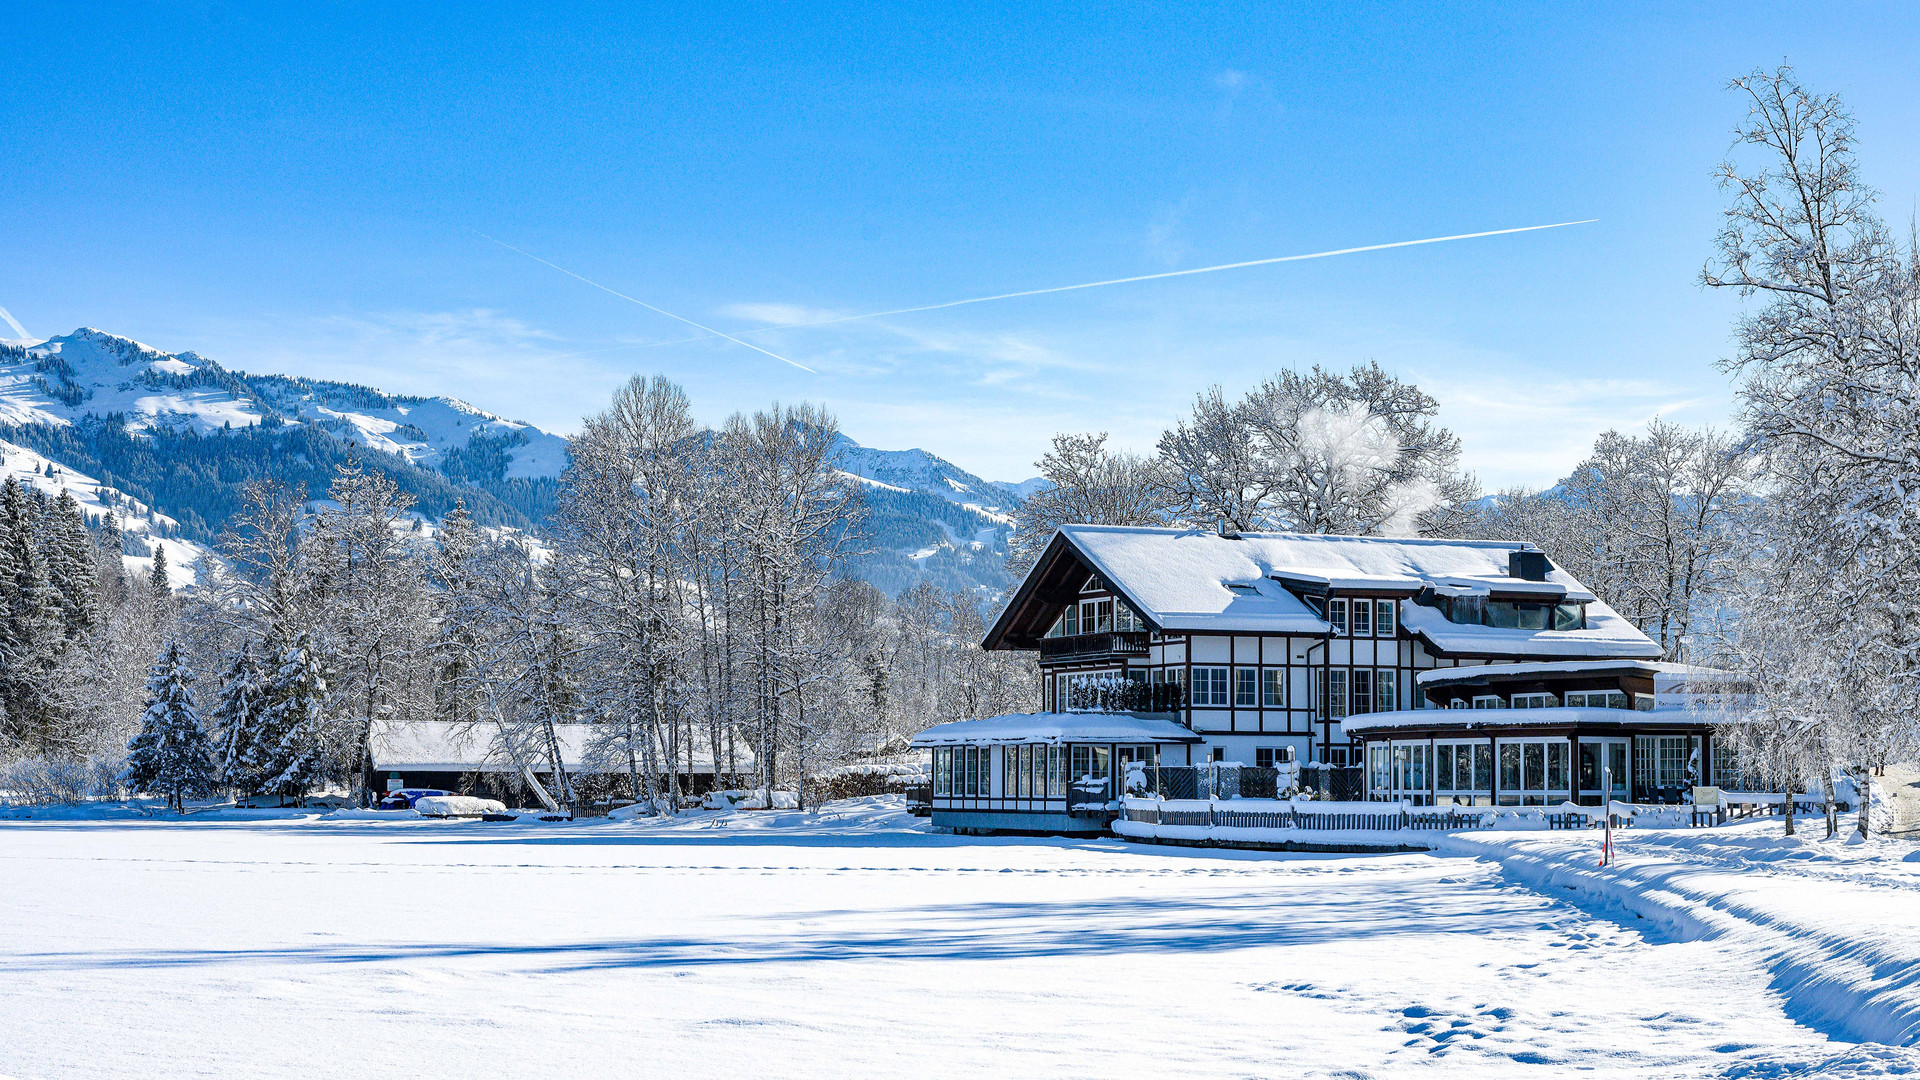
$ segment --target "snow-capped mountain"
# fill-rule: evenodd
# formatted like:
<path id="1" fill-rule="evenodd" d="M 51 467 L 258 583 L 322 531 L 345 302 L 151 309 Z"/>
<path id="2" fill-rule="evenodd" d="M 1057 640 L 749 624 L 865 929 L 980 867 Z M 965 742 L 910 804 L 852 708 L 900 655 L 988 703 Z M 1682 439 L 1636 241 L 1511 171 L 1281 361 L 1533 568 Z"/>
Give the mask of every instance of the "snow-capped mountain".
<path id="1" fill-rule="evenodd" d="M 892 451 L 864 447 L 842 433 L 836 448 L 838 468 L 862 481 L 868 510 L 867 533 L 873 552 L 857 561 L 853 573 L 895 594 L 924 580 L 946 589 L 972 591 L 988 602 L 998 599 L 1013 582 L 1004 564 L 1017 506 L 1038 480 L 1016 485 L 985 480 L 929 452 L 919 449 Z"/>
<path id="2" fill-rule="evenodd" d="M 863 480 L 904 490 L 925 492 L 994 517 L 1007 517 L 1041 480 L 1037 479 L 1011 484 L 985 480 L 927 451 L 916 449 L 894 451 L 874 449 L 860 445 L 843 434 L 838 440 L 837 451 L 841 469 Z"/>
<path id="3" fill-rule="evenodd" d="M 462 498 L 484 525 L 536 528 L 544 522 L 567 461 L 567 439 L 452 398 L 395 395 L 353 384 L 280 375 L 249 375 L 190 351 L 172 353 L 94 328 L 42 341 L 0 342 L 0 440 L 0 469 L 53 491 L 69 486 L 92 516 L 111 508 L 124 519 L 133 563 L 142 566 L 153 543 L 165 543 L 179 583 L 237 508 L 239 488 L 248 479 L 271 477 L 318 496 L 349 452 L 394 476 L 430 523 Z M 1003 564 L 1016 506 L 1040 481 L 1009 484 L 986 480 L 924 450 L 878 450 L 841 436 L 837 467 L 860 479 L 868 497 L 867 553 L 849 571 L 895 594 L 923 580 L 995 600 L 1012 582 Z"/>
<path id="4" fill-rule="evenodd" d="M 209 431 L 289 422 L 311 425 L 422 466 L 453 475 L 449 467 L 478 441 L 504 455 L 506 478 L 552 478 L 565 469 L 566 440 L 528 424 L 507 420 L 452 398 L 399 396 L 345 383 L 276 376 L 248 376 L 192 352 L 173 354 L 89 327 L 0 356 L 0 424 L 69 424 L 84 416 L 123 415 L 130 430 Z"/>

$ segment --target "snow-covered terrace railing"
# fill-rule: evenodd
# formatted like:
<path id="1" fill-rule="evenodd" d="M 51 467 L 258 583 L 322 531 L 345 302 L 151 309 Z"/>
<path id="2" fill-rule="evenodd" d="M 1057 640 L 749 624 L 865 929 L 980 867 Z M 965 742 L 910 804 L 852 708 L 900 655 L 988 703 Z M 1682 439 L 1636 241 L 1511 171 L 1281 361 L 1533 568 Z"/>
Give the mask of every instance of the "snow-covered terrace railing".
<path id="1" fill-rule="evenodd" d="M 1530 831 L 1598 828 L 1610 812 L 1615 827 L 1679 828 L 1725 823 L 1725 818 L 1705 808 L 1682 805 L 1644 805 L 1614 801 L 1603 807 L 1563 803 L 1555 806 L 1421 807 L 1404 802 L 1332 802 L 1302 799 L 1172 799 L 1135 795 L 1123 799 L 1112 830 L 1123 837 L 1180 843 L 1242 845 L 1342 842 L 1339 833 L 1356 843 L 1404 845 L 1407 841 L 1390 839 L 1382 835 L 1489 830 Z M 1756 801 L 1780 796 L 1743 796 Z"/>
<path id="2" fill-rule="evenodd" d="M 1112 829 L 1123 837 L 1181 843 L 1243 845 L 1342 842 L 1341 833 L 1355 843 L 1407 843 L 1381 835 L 1488 830 L 1531 831 L 1596 828 L 1611 812 L 1614 827 L 1676 828 L 1724 823 L 1724 819 L 1686 805 L 1641 805 L 1615 801 L 1604 807 L 1564 803 L 1552 806 L 1422 807 L 1403 802 L 1333 802 L 1304 799 L 1168 799 L 1133 794 L 1122 800 Z"/>
<path id="3" fill-rule="evenodd" d="M 1566 805 L 1558 807 L 1417 807 L 1405 802 L 1333 802 L 1291 799 L 1168 800 L 1135 796 L 1122 801 L 1120 820 L 1139 824 L 1208 830 L 1339 831 L 1395 832 L 1413 830 L 1452 831 L 1495 827 L 1544 828 L 1587 828 L 1597 820 L 1601 809 Z"/>

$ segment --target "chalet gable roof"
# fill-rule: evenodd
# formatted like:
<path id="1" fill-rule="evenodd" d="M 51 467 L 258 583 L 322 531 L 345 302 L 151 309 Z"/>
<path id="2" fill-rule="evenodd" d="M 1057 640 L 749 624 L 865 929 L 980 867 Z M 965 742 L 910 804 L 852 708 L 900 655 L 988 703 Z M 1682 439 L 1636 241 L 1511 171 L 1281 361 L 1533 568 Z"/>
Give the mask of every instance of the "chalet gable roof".
<path id="1" fill-rule="evenodd" d="M 1210 530 L 1069 524 L 1060 528 L 983 642 L 987 648 L 1034 648 L 1089 572 L 1100 575 L 1154 631 L 1324 635 L 1332 628 L 1290 590 L 1354 592 L 1409 598 L 1427 588 L 1450 595 L 1516 596 L 1550 602 L 1560 598 L 1590 604 L 1587 631 L 1537 632 L 1450 624 L 1434 610 L 1401 603 L 1411 630 L 1431 639 L 1442 651 L 1459 655 L 1658 657 L 1660 649 L 1571 576 L 1551 565 L 1544 581 L 1524 581 L 1507 576 L 1508 554 L 1532 547 L 1518 542 L 1250 533 L 1226 537 Z"/>

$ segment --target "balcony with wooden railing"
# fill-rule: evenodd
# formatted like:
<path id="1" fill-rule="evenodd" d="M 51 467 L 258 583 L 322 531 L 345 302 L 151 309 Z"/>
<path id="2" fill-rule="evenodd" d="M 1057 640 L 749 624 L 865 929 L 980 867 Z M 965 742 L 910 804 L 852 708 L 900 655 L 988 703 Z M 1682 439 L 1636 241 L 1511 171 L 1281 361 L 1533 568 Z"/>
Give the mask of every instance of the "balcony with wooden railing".
<path id="1" fill-rule="evenodd" d="M 1149 634 L 1145 631 L 1109 631 L 1087 634 L 1041 638 L 1040 643 L 1040 656 L 1043 661 L 1092 660 L 1116 658 L 1145 657 L 1148 653 Z"/>

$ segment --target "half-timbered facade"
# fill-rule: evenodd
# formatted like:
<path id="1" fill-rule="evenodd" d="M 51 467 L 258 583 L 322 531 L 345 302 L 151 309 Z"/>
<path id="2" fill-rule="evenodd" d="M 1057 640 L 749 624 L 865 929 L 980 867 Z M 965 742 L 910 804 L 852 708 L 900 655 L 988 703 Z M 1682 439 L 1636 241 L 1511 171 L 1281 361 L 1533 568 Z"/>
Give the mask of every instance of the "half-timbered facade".
<path id="1" fill-rule="evenodd" d="M 1431 706 L 1416 680 L 1427 671 L 1500 663 L 1570 659 L 1654 659 L 1659 647 L 1530 545 L 1500 542 L 1344 537 L 1070 525 L 1060 529 L 987 634 L 985 648 L 1035 650 L 1043 673 L 1041 710 L 1067 712 L 1129 697 L 1123 684 L 1137 684 L 1133 696 L 1197 734 L 1199 741 L 1169 750 L 1190 763 L 1208 758 L 1260 765 L 1294 762 L 1359 767 L 1361 749 L 1346 727 L 1351 717 Z"/>

